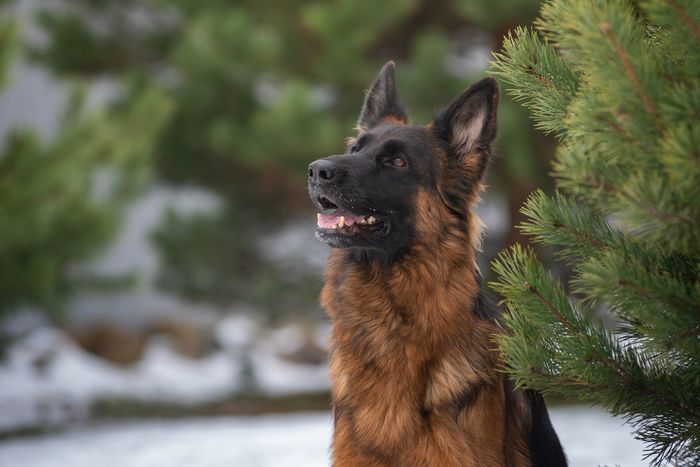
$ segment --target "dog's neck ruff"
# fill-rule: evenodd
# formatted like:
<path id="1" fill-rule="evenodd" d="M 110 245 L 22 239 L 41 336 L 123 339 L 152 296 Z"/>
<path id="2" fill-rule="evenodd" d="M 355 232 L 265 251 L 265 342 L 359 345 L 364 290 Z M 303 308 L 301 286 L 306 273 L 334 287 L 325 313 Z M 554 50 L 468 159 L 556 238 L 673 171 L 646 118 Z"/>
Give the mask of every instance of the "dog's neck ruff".
<path id="1" fill-rule="evenodd" d="M 499 355 L 491 350 L 490 336 L 500 331 L 492 322 L 481 318 L 473 310 L 480 298 L 479 277 L 473 265 L 474 251 L 461 239 L 447 237 L 437 250 L 426 245 L 418 245 L 397 262 L 387 267 L 376 261 L 362 262 L 350 261 L 348 250 L 333 250 L 326 272 L 326 283 L 320 299 L 333 322 L 331 341 L 332 354 L 330 371 L 333 382 L 335 429 L 334 446 L 335 466 L 379 465 L 374 454 L 363 461 L 361 453 L 374 453 L 381 458 L 394 459 L 398 462 L 385 465 L 475 465 L 509 465 L 523 467 L 529 464 L 519 461 L 507 462 L 504 456 L 511 457 L 501 446 L 506 436 L 503 420 L 503 400 L 507 377 L 493 370 L 499 366 Z M 477 449 L 465 441 L 479 436 L 484 425 L 494 423 L 498 426 L 488 432 L 497 437 Z M 428 463 L 429 451 L 415 448 L 426 444 L 453 458 L 437 464 Z M 523 449 L 522 427 L 512 427 L 519 434 L 510 441 L 514 448 Z M 459 241 L 466 253 L 446 254 L 452 241 Z M 474 457 L 476 452 L 488 453 L 490 463 Z M 460 429 L 442 431 L 440 427 L 456 423 Z M 437 447 L 442 442 L 453 447 Z M 471 410 L 470 403 L 480 408 Z"/>

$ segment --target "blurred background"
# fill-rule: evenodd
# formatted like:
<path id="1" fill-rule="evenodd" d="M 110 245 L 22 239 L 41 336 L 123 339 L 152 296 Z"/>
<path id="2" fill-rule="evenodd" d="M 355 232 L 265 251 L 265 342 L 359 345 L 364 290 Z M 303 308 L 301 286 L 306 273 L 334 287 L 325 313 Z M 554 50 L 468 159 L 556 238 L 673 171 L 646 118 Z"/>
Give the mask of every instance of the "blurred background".
<path id="1" fill-rule="evenodd" d="M 418 124 L 429 124 L 434 112 L 487 72 L 492 51 L 499 51 L 503 36 L 518 25 L 530 25 L 540 9 L 537 0 L 119 0 L 0 0 L 0 358 L 0 434 L 7 436 L 93 419 L 234 414 L 329 408 L 326 369 L 328 324 L 317 303 L 323 267 L 329 251 L 314 241 L 315 213 L 306 195 L 306 167 L 312 160 L 343 152 L 345 138 L 351 136 L 366 90 L 386 60 L 396 61 L 398 88 Z M 498 153 L 489 176 L 490 187 L 477 211 L 488 227 L 481 264 L 489 281 L 489 261 L 509 243 L 528 243 L 513 226 L 522 221 L 518 209 L 533 189 L 553 190 L 547 173 L 557 142 L 534 129 L 526 111 L 505 92 L 500 103 Z"/>

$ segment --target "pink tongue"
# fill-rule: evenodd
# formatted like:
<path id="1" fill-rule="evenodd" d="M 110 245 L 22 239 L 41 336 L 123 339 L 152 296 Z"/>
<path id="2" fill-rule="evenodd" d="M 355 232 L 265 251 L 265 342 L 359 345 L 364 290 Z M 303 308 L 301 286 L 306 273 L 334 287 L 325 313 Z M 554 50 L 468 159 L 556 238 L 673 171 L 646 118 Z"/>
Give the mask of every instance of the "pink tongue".
<path id="1" fill-rule="evenodd" d="M 331 214 L 327 215 L 319 214 L 317 223 L 319 227 L 330 228 L 334 225 L 337 225 L 341 216 L 345 216 L 345 225 L 352 225 L 361 222 L 364 216 L 358 216 L 350 214 L 340 209 L 338 209 Z"/>

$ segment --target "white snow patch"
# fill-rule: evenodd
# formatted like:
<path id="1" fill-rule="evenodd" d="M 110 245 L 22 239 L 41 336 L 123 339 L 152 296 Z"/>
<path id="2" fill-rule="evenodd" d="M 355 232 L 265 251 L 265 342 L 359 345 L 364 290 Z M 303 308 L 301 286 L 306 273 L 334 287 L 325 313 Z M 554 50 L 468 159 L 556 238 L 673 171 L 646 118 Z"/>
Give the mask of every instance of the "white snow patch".
<path id="1" fill-rule="evenodd" d="M 320 365 L 295 363 L 280 357 L 280 355 L 289 354 L 299 349 L 310 339 L 317 345 L 323 345 L 318 338 L 324 336 L 318 330 L 309 328 L 298 324 L 293 324 L 280 329 L 268 332 L 266 338 L 259 341 L 255 348 L 250 351 L 249 357 L 253 367 L 257 385 L 265 393 L 271 395 L 278 395 L 299 392 L 312 392 L 330 389 L 331 384 L 327 365 Z"/>
<path id="2" fill-rule="evenodd" d="M 197 360 L 180 355 L 172 348 L 169 338 L 156 334 L 147 341 L 143 357 L 136 363 L 127 367 L 118 366 L 85 351 L 62 331 L 46 327 L 37 329 L 10 347 L 6 362 L 0 365 L 0 433 L 27 427 L 54 426 L 87 419 L 90 406 L 98 400 L 118 398 L 189 405 L 224 398 L 242 389 L 250 389 L 249 382 L 253 378 L 253 388 L 267 394 L 277 395 L 328 390 L 330 386 L 326 365 L 301 364 L 285 360 L 281 355 L 297 350 L 304 342 L 302 329 L 292 326 L 275 331 L 261 329 L 254 320 L 241 316 L 233 316 L 222 320 L 213 331 L 223 349 Z M 308 327 L 306 331 L 318 345 L 322 345 L 326 327 Z"/>
<path id="3" fill-rule="evenodd" d="M 229 350 L 236 351 L 251 345 L 256 341 L 260 332 L 258 323 L 252 319 L 242 315 L 232 315 L 221 320 L 216 328 L 215 333 L 217 340 L 222 347 Z"/>
<path id="4" fill-rule="evenodd" d="M 149 340 L 144 358 L 137 363 L 127 383 L 130 387 L 119 395 L 134 397 L 146 400 L 160 400 L 190 404 L 225 397 L 236 389 L 240 363 L 232 360 L 223 352 L 216 352 L 200 360 L 191 359 L 177 354 L 164 337 L 156 337 Z"/>
<path id="5" fill-rule="evenodd" d="M 6 364 L 0 367 L 0 432 L 34 426 L 51 426 L 85 418 L 91 404 L 97 400 L 113 397 L 174 402 L 189 404 L 225 397 L 236 389 L 240 364 L 220 351 L 200 360 L 193 360 L 177 354 L 163 338 L 155 337 L 149 341 L 142 360 L 130 367 L 119 367 L 84 351 L 62 332 L 47 327 L 35 331 L 10 349 Z"/>
<path id="6" fill-rule="evenodd" d="M 330 388 L 330 380 L 327 373 L 327 365 L 298 364 L 283 359 L 268 349 L 255 349 L 250 355 L 257 384 L 262 391 L 269 395 L 279 395 L 293 393 L 322 391 Z"/>
<path id="7" fill-rule="evenodd" d="M 648 466 L 649 462 L 643 462 L 644 452 L 644 444 L 640 441 L 633 438 L 633 428 L 622 419 L 618 417 L 613 417 L 598 407 L 590 408 L 579 406 L 572 407 L 556 407 L 549 410 L 553 426 L 559 437 L 569 461 L 570 467 L 599 466 L 606 466 L 637 467 Z"/>

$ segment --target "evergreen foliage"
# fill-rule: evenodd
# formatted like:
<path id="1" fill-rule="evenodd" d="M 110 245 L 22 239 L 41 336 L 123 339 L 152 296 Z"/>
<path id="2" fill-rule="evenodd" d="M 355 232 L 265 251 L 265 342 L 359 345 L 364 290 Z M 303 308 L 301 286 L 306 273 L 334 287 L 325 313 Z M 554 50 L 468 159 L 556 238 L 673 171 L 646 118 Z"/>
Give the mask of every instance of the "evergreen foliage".
<path id="1" fill-rule="evenodd" d="M 683 465 L 697 465 L 700 460 L 700 153 L 700 3 L 690 0 L 606 1 L 551 0 L 543 6 L 536 31 L 520 28 L 507 39 L 494 64 L 497 73 L 515 86 L 513 94 L 531 109 L 538 126 L 561 139 L 553 174 L 562 193 L 552 198 L 537 190 L 522 209 L 530 220 L 520 227 L 540 244 L 561 246 L 561 255 L 576 271 L 570 286 L 575 298 L 545 270 L 533 251 L 517 246 L 502 254 L 494 267 L 501 278 L 493 285 L 503 296 L 509 310 L 505 322 L 510 334 L 499 338 L 510 371 L 521 385 L 603 406 L 613 414 L 625 416 L 635 424 L 637 438 L 646 441 L 654 466 L 668 461 Z M 592 308 L 604 304 L 618 319 L 610 331 L 590 316 Z"/>
<path id="2" fill-rule="evenodd" d="M 87 274 L 82 265 L 107 245 L 117 229 L 123 208 L 146 179 L 156 138 L 168 117 L 171 107 L 166 96 L 155 86 L 142 87 L 107 113 L 95 115 L 82 111 L 83 91 L 77 87 L 63 117 L 61 132 L 51 141 L 43 142 L 31 129 L 19 128 L 7 134 L 0 155 L 0 318 L 23 307 L 32 307 L 56 317 L 60 316 L 64 302 L 78 288 L 111 287 L 123 283 L 125 278 L 96 278 Z M 0 27 L 0 73 L 4 79 L 10 67 L 10 48 L 17 46 L 17 23 L 5 20 Z"/>
<path id="3" fill-rule="evenodd" d="M 304 288 L 282 276 L 272 280 L 272 268 L 261 259 L 258 243 L 261 236 L 278 231 L 286 221 L 300 215 L 312 219 L 305 190 L 307 165 L 314 160 L 344 151 L 344 139 L 353 133 L 365 90 L 387 59 L 396 60 L 400 69 L 398 85 L 418 123 L 428 124 L 437 106 L 445 105 L 469 83 L 484 74 L 476 68 L 472 77 L 446 68 L 449 57 L 465 56 L 473 45 L 469 31 L 476 37 L 488 30 L 497 38 L 520 20 L 533 20 L 539 6 L 539 0 L 340 0 L 250 1 L 224 2 L 217 0 L 130 0 L 117 2 L 89 0 L 59 0 L 60 8 L 46 8 L 36 18 L 49 40 L 30 49 L 32 58 L 62 76 L 81 77 L 137 75 L 146 81 L 164 84 L 175 105 L 175 114 L 158 143 L 157 172 L 166 183 L 204 186 L 221 196 L 225 205 L 219 217 L 171 215 L 154 238 L 164 260 L 159 286 L 186 298 L 226 304 L 252 300 L 272 282 L 290 290 Z M 544 140 L 527 121 L 527 112 L 506 99 L 502 130 L 500 171 L 494 174 L 496 187 L 503 190 L 513 206 L 519 206 L 535 186 L 547 186 L 547 158 L 531 148 Z M 458 51 L 456 38 L 466 37 Z M 306 308 L 316 308 L 313 297 Z"/>
<path id="4" fill-rule="evenodd" d="M 16 53 L 17 45 L 18 24 L 14 21 L 6 18 L 0 18 L 0 88 L 5 87 L 9 68 Z M 8 0 L 0 0 L 0 8 L 4 7 Z"/>

